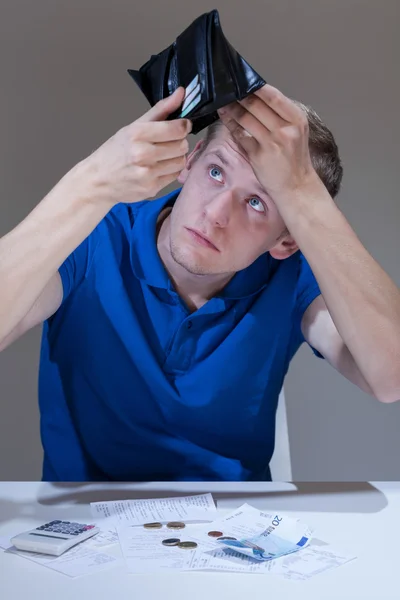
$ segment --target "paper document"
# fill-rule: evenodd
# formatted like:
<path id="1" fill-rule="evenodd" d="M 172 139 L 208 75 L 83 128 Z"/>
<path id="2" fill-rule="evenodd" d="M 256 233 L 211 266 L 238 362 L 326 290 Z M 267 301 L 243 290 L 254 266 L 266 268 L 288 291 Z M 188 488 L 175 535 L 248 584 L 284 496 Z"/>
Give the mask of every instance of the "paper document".
<path id="1" fill-rule="evenodd" d="M 156 573 L 168 571 L 215 571 L 263 574 L 267 576 L 276 576 L 289 580 L 301 581 L 350 562 L 357 557 L 344 554 L 323 541 L 312 538 L 312 529 L 300 520 L 283 514 L 263 511 L 246 504 L 224 516 L 218 514 L 211 493 L 184 497 L 103 502 L 91 503 L 91 510 L 95 523 L 102 529 L 99 533 L 57 557 L 16 550 L 10 543 L 11 535 L 0 538 L 0 548 L 72 577 L 92 573 L 120 564 L 122 560 L 99 551 L 102 547 L 119 542 L 127 569 L 131 573 Z"/>
<path id="2" fill-rule="evenodd" d="M 166 570 L 184 570 L 189 569 L 193 553 L 201 553 L 215 547 L 215 543 L 210 539 L 202 541 L 197 534 L 197 532 L 203 533 L 203 524 L 189 524 L 183 529 L 174 531 L 165 527 L 156 530 L 146 529 L 141 526 L 121 526 L 117 528 L 122 551 L 128 571 L 132 573 L 154 573 Z M 168 547 L 163 545 L 161 541 L 173 538 L 183 541 L 195 541 L 199 546 L 194 550 L 182 549 L 176 546 Z"/>
<path id="3" fill-rule="evenodd" d="M 115 527 L 123 524 L 140 525 L 150 522 L 167 522 L 172 520 L 195 521 L 212 521 L 216 515 L 216 509 L 211 493 L 184 497 L 170 498 L 131 500 L 127 500 L 91 503 L 91 511 L 93 516 L 101 525 L 102 529 L 107 529 L 112 523 Z"/>
<path id="4" fill-rule="evenodd" d="M 21 532 L 16 532 L 16 533 L 5 536 L 0 537 L 0 549 L 5 550 L 12 546 L 11 541 L 10 543 L 11 538 Z"/>
<path id="5" fill-rule="evenodd" d="M 221 535 L 214 538 L 215 548 L 221 546 L 229 548 L 257 560 L 271 560 L 283 555 L 298 551 L 309 544 L 311 537 L 311 529 L 299 520 L 285 515 L 263 512 L 245 503 L 238 509 L 224 517 L 213 522 L 212 528 Z M 208 537 L 207 528 L 204 529 L 203 540 Z"/>
<path id="6" fill-rule="evenodd" d="M 309 546 L 297 552 L 268 561 L 259 561 L 229 549 L 221 549 L 193 554 L 187 568 L 189 570 L 206 570 L 263 574 L 272 574 L 288 580 L 306 580 L 316 575 L 340 566 L 355 559 L 357 556 L 346 555 L 329 545 L 317 546 L 311 541 Z"/>
<path id="7" fill-rule="evenodd" d="M 30 560 L 38 564 L 49 568 L 64 574 L 70 577 L 75 577 L 89 574 L 97 572 L 106 568 L 120 564 L 121 560 L 115 557 L 98 551 L 83 542 L 65 552 L 65 553 L 58 557 L 37 553 L 18 550 L 14 546 L 10 546 L 6 551 Z"/>
<path id="8" fill-rule="evenodd" d="M 87 545 L 93 548 L 98 548 L 118 543 L 118 535 L 115 529 L 108 530 L 102 531 L 102 530 L 92 537 L 85 541 Z"/>

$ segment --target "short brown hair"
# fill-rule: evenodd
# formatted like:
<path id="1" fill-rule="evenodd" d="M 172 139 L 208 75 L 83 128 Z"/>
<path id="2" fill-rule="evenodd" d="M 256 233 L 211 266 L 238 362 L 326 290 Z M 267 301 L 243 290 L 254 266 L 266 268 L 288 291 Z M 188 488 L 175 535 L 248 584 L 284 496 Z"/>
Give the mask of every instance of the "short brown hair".
<path id="1" fill-rule="evenodd" d="M 336 142 L 332 133 L 317 114 L 311 107 L 293 99 L 291 100 L 306 113 L 309 126 L 309 150 L 313 166 L 316 172 L 326 187 L 332 198 L 336 197 L 340 190 L 343 173 L 343 169 Z M 209 143 L 217 137 L 220 127 L 224 125 L 219 119 L 206 128 L 205 142 L 200 150 L 200 154 L 204 152 Z"/>

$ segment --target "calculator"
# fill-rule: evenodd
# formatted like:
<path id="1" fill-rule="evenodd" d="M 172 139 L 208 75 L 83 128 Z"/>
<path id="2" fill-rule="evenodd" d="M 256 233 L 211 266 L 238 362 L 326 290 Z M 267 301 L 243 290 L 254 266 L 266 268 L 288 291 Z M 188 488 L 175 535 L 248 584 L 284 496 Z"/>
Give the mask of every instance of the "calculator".
<path id="1" fill-rule="evenodd" d="M 92 524 L 87 524 L 58 520 L 54 520 L 36 528 L 17 535 L 10 540 L 16 548 L 20 550 L 42 553 L 58 556 L 75 545 L 91 537 L 100 531 L 100 528 Z"/>

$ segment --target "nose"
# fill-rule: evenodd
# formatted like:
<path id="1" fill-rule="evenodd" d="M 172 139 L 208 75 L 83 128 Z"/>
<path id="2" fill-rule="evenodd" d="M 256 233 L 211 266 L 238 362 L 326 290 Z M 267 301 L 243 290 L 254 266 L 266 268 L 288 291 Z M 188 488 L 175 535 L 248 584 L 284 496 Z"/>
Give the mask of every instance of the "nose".
<path id="1" fill-rule="evenodd" d="M 218 194 L 209 201 L 204 208 L 204 213 L 208 221 L 213 225 L 222 228 L 226 228 L 230 221 L 234 204 L 234 197 L 232 191 L 228 190 Z"/>

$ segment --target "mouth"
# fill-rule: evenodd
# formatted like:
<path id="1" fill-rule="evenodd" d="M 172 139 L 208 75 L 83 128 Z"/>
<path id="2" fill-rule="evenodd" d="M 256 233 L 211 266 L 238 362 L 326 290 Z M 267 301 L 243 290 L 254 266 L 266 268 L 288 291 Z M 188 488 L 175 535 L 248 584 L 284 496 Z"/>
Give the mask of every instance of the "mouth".
<path id="1" fill-rule="evenodd" d="M 192 239 L 193 239 L 198 243 L 201 245 L 209 248 L 219 252 L 219 249 L 203 234 L 196 230 L 192 229 L 186 227 L 187 231 L 191 234 Z"/>

